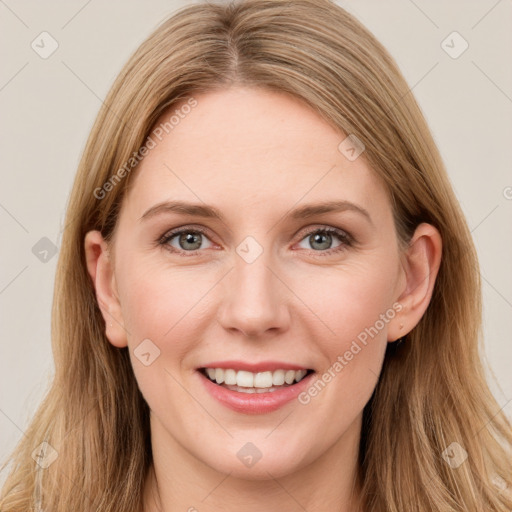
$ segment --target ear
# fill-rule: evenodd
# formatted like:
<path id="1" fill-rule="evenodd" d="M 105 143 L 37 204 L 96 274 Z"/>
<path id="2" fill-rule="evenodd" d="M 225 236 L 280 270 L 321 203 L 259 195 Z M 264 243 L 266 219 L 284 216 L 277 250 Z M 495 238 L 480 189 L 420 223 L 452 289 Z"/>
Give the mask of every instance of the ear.
<path id="1" fill-rule="evenodd" d="M 95 290 L 98 304 L 106 324 L 106 335 L 111 344 L 119 348 L 127 346 L 127 338 L 123 320 L 122 313 L 117 291 L 113 265 L 110 256 L 108 244 L 98 230 L 87 232 L 84 243 L 85 254 L 88 272 L 91 277 Z"/>
<path id="2" fill-rule="evenodd" d="M 388 341 L 394 341 L 410 332 L 419 322 L 426 310 L 430 302 L 441 261 L 442 253 L 442 239 L 438 230 L 430 224 L 422 223 L 417 227 L 408 247 L 402 255 L 402 265 L 401 288 L 396 301 L 403 307 L 388 326 Z"/>

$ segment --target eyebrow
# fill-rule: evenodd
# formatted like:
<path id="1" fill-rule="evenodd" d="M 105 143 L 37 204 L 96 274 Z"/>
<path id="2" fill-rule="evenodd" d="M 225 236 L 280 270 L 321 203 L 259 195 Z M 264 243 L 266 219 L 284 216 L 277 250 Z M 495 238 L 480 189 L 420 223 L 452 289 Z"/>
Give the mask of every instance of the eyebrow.
<path id="1" fill-rule="evenodd" d="M 175 213 L 188 215 L 192 216 L 217 219 L 224 222 L 223 216 L 217 208 L 208 205 L 196 203 L 190 203 L 182 201 L 168 201 L 157 204 L 150 208 L 140 217 L 139 221 L 146 220 L 157 215 L 164 213 Z M 313 216 L 334 212 L 353 211 L 360 213 L 373 225 L 371 217 L 368 211 L 362 207 L 354 203 L 347 201 L 332 201 L 320 203 L 308 204 L 293 210 L 284 216 L 296 220 L 306 219 Z"/>

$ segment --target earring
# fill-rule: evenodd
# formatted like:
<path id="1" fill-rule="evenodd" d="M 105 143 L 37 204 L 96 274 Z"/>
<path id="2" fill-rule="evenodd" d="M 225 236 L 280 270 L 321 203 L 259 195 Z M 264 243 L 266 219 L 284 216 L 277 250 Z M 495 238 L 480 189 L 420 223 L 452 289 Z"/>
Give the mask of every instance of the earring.
<path id="1" fill-rule="evenodd" d="M 405 335 L 401 337 L 395 342 L 396 347 L 400 346 L 402 344 L 406 341 L 406 336 L 408 335 Z M 403 324 L 400 324 L 399 327 L 400 330 L 402 330 L 404 326 Z"/>

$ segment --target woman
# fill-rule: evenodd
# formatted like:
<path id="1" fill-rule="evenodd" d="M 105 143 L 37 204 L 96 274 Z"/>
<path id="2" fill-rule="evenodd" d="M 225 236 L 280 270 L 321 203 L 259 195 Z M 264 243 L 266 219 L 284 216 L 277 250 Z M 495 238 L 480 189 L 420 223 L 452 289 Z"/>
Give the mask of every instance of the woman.
<path id="1" fill-rule="evenodd" d="M 353 511 L 510 511 L 511 427 L 487 388 L 478 351 L 481 314 L 479 272 L 472 239 L 423 116 L 391 57 L 367 30 L 341 8 L 325 0 L 250 0 L 228 5 L 202 3 L 185 8 L 163 23 L 140 47 L 118 76 L 93 128 L 79 168 L 70 201 L 57 274 L 53 314 L 53 328 L 56 374 L 52 387 L 15 452 L 0 503 L 1 512 L 33 510 L 59 511 L 290 510 Z"/>

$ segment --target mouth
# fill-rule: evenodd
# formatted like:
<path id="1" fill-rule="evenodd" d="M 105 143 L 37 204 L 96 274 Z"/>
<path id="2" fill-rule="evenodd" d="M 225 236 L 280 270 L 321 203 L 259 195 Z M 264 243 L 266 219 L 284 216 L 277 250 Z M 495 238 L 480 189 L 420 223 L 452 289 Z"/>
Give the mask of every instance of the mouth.
<path id="1" fill-rule="evenodd" d="M 293 387 L 299 383 L 304 379 L 315 372 L 313 369 L 279 369 L 254 372 L 243 370 L 237 370 L 233 368 L 222 368 L 204 367 L 197 370 L 211 382 L 219 386 L 239 393 L 252 394 L 273 393 L 280 390 Z"/>

